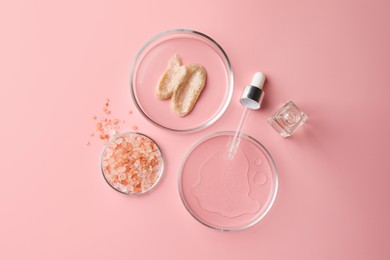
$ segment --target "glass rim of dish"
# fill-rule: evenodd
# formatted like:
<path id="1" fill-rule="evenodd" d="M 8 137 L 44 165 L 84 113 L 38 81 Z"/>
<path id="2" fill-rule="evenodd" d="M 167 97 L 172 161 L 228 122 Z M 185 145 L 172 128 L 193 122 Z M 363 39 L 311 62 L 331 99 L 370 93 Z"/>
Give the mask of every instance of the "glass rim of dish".
<path id="1" fill-rule="evenodd" d="M 198 218 L 191 208 L 186 202 L 183 193 L 182 184 L 181 186 L 182 180 L 183 168 L 188 158 L 194 150 L 196 148 L 203 143 L 208 140 L 215 137 L 222 136 L 234 136 L 235 132 L 233 131 L 219 131 L 207 135 L 203 137 L 196 141 L 188 150 L 185 154 L 183 159 L 179 170 L 178 183 L 178 187 L 180 198 L 183 204 L 190 215 L 199 222 L 205 226 L 212 229 L 217 230 L 224 232 L 229 232 L 240 231 L 251 227 L 256 224 L 268 214 L 274 203 L 277 195 L 278 190 L 279 182 L 278 172 L 274 161 L 271 155 L 267 149 L 257 140 L 251 136 L 241 132 L 240 138 L 244 138 L 248 140 L 253 142 L 261 148 L 269 161 L 274 175 L 274 183 L 272 192 L 273 192 L 271 199 L 267 203 L 267 207 L 262 214 L 255 218 L 254 220 L 243 226 L 238 228 L 221 228 L 213 226 Z"/>
<path id="2" fill-rule="evenodd" d="M 155 125 L 163 129 L 169 130 L 174 132 L 183 133 L 187 133 L 196 132 L 200 130 L 204 129 L 212 125 L 221 118 L 226 111 L 229 105 L 233 95 L 234 83 L 234 78 L 232 66 L 230 61 L 224 49 L 220 45 L 219 43 L 209 36 L 201 32 L 195 30 L 187 29 L 171 29 L 159 33 L 154 36 L 144 43 L 143 45 L 137 53 L 134 59 L 131 67 L 130 80 L 130 85 L 131 95 L 134 103 L 137 109 L 141 114 L 145 118 L 150 122 Z M 209 119 L 204 123 L 198 126 L 186 129 L 177 129 L 163 125 L 150 118 L 142 108 L 137 99 L 134 89 L 134 84 L 133 80 L 134 76 L 134 72 L 138 61 L 146 49 L 154 42 L 159 39 L 164 37 L 176 33 L 182 33 L 191 35 L 195 35 L 204 39 L 211 43 L 219 51 L 223 58 L 226 63 L 226 69 L 228 81 L 227 83 L 228 93 L 223 105 L 219 111 L 215 115 Z"/>
<path id="3" fill-rule="evenodd" d="M 104 179 L 109 186 L 116 191 L 125 195 L 133 197 L 134 196 L 138 196 L 143 195 L 149 192 L 155 188 L 160 182 L 164 174 L 165 161 L 160 147 L 155 141 L 155 140 L 148 136 L 142 133 L 130 131 L 122 133 L 121 133 L 114 136 L 107 144 L 104 149 L 102 153 L 101 160 L 101 171 Z M 114 141 L 120 137 L 124 136 L 125 135 L 140 135 L 145 137 L 151 140 L 157 147 L 159 152 L 160 152 L 161 162 L 161 167 L 159 173 L 160 173 L 158 178 L 156 182 L 148 189 L 142 192 L 138 192 L 128 193 L 121 191 L 112 186 L 110 182 L 106 178 L 104 169 L 103 164 L 104 156 L 108 148 Z"/>

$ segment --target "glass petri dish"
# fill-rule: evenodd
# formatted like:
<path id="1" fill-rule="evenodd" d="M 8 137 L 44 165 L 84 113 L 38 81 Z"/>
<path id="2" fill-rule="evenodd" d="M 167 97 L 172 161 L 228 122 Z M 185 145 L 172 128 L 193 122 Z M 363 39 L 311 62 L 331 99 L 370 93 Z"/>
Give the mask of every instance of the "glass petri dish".
<path id="1" fill-rule="evenodd" d="M 179 191 L 182 202 L 190 214 L 201 223 L 208 227 L 223 231 L 236 231 L 245 229 L 255 224 L 263 218 L 270 209 L 276 197 L 278 185 L 278 178 L 275 164 L 271 156 L 264 146 L 252 137 L 242 134 L 237 152 L 233 160 L 228 160 L 228 153 L 229 145 L 235 132 L 227 131 L 215 133 L 202 139 L 192 146 L 183 159 L 179 174 Z"/>
<path id="2" fill-rule="evenodd" d="M 233 74 L 230 62 L 225 52 L 219 44 L 207 35 L 193 30 L 177 29 L 163 32 L 150 39 L 139 51 L 133 63 L 131 74 L 130 85 L 133 100 L 137 108 L 145 118 L 161 128 L 179 132 L 192 132 L 206 128 L 218 120 L 223 114 L 227 108 L 232 96 L 233 90 Z M 194 63 L 203 65 L 207 73 L 206 84 L 193 110 L 186 117 L 179 117 L 170 109 L 170 100 L 159 100 L 155 95 L 155 87 L 161 75 L 166 71 L 170 58 L 176 54 L 180 56 L 184 65 Z"/>
<path id="3" fill-rule="evenodd" d="M 105 180 L 113 189 L 121 193 L 132 196 L 144 194 L 152 190 L 159 182 L 163 174 L 164 166 L 164 160 L 160 149 L 156 143 L 148 136 L 135 132 L 126 132 L 116 136 L 108 143 L 103 152 L 101 159 L 101 169 Z"/>

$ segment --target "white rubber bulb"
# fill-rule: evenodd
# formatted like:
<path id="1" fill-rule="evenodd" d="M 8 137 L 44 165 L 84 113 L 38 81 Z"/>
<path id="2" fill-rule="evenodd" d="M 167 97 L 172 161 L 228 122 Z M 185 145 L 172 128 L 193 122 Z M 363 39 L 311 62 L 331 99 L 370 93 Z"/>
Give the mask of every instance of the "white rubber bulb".
<path id="1" fill-rule="evenodd" d="M 262 89 L 263 86 L 265 81 L 265 75 L 261 72 L 256 72 L 253 77 L 252 80 L 251 85 L 256 87 Z"/>

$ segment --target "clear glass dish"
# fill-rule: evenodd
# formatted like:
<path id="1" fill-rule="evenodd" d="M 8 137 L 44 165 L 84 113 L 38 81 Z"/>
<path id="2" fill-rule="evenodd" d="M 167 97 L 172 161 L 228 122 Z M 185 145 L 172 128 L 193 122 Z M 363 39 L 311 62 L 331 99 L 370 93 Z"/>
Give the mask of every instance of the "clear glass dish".
<path id="1" fill-rule="evenodd" d="M 263 218 L 270 209 L 276 197 L 278 185 L 278 178 L 275 164 L 271 156 L 264 146 L 252 137 L 242 134 L 239 147 L 233 160 L 228 160 L 228 149 L 235 132 L 227 131 L 225 132 L 217 132 L 202 139 L 192 146 L 183 159 L 179 175 L 179 191 L 183 204 L 191 215 L 201 223 L 208 227 L 223 231 L 236 231 L 245 229 L 255 224 Z"/>
<path id="2" fill-rule="evenodd" d="M 163 32 L 155 36 L 147 42 L 139 51 L 133 63 L 131 74 L 130 85 L 133 100 L 137 108 L 145 118 L 159 127 L 170 130 L 180 132 L 191 132 L 203 129 L 216 122 L 223 114 L 227 108 L 232 96 L 233 90 L 233 74 L 230 62 L 225 52 L 219 44 L 207 35 L 191 30 L 178 29 Z M 159 100 L 155 95 L 155 87 L 161 75 L 166 71 L 169 59 L 176 54 L 181 57 L 183 64 L 190 64 L 194 63 L 203 65 L 207 73 L 206 84 L 194 108 L 191 113 L 184 117 L 177 116 L 170 108 L 170 100 Z"/>
<path id="3" fill-rule="evenodd" d="M 155 188 L 160 181 L 162 177 L 164 169 L 164 160 L 160 149 L 153 139 L 147 136 L 136 132 L 126 132 L 116 136 L 108 143 L 103 152 L 101 159 L 101 168 L 105 181 L 115 190 L 121 193 L 132 196 L 144 194 Z"/>

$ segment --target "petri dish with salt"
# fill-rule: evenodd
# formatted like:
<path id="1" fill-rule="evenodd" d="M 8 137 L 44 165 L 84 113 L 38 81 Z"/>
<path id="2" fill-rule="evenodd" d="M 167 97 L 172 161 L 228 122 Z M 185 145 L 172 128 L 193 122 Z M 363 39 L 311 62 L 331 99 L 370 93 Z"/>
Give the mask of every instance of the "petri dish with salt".
<path id="1" fill-rule="evenodd" d="M 103 152 L 101 160 L 101 169 L 105 180 L 112 188 L 121 193 L 132 196 L 144 194 L 152 190 L 159 182 L 163 174 L 164 166 L 164 160 L 160 149 L 153 139 L 143 134 L 135 132 L 127 132 L 115 136 L 107 145 Z"/>
<path id="2" fill-rule="evenodd" d="M 275 164 L 270 154 L 262 144 L 248 135 L 241 134 L 240 143 L 236 154 L 231 161 L 228 156 L 229 146 L 234 136 L 234 132 L 227 131 L 225 132 L 218 132 L 203 138 L 193 145 L 184 157 L 179 174 L 179 191 L 183 204 L 191 215 L 201 223 L 208 227 L 223 231 L 236 231 L 245 229 L 252 226 L 262 219 L 271 208 L 277 194 L 278 178 Z"/>

